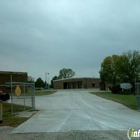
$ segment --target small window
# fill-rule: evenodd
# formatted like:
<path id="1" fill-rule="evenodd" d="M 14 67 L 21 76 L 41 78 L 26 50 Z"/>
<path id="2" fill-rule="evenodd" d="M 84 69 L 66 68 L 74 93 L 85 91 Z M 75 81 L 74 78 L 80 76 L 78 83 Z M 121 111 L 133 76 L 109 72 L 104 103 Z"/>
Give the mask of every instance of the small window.
<path id="1" fill-rule="evenodd" d="M 92 87 L 95 87 L 95 83 L 92 83 Z"/>

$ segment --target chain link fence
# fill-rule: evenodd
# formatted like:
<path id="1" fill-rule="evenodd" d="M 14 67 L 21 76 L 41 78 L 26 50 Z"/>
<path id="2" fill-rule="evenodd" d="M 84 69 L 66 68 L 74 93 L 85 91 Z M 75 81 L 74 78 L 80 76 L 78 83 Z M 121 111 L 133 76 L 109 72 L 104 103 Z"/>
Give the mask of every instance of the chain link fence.
<path id="1" fill-rule="evenodd" d="M 12 79 L 12 75 L 11 78 L 10 82 L 6 82 L 5 84 L 1 85 L 0 84 L 0 88 L 1 88 L 3 92 L 11 94 L 10 95 L 10 100 L 7 102 L 11 103 L 11 114 L 14 115 L 20 113 L 18 112 L 26 111 L 30 111 L 35 110 L 35 85 L 34 83 L 20 82 L 13 82 Z"/>
<path id="2" fill-rule="evenodd" d="M 19 112 L 20 110 L 20 112 L 23 111 L 35 110 L 35 88 L 34 83 L 30 83 L 14 82 L 9 83 L 12 84 L 9 86 L 13 87 L 11 89 L 11 105 L 12 115 L 16 114 L 18 109 L 17 108 L 16 106 L 15 108 L 15 104 L 21 105 Z M 17 87 L 19 91 L 20 89 L 20 95 L 18 92 L 18 94 L 16 93 Z"/>

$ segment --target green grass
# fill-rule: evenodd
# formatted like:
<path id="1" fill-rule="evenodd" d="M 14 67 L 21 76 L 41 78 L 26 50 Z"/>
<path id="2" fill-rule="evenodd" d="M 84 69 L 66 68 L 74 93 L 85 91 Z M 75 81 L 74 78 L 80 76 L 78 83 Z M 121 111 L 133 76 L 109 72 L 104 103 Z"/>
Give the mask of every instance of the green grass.
<path id="1" fill-rule="evenodd" d="M 3 106 L 3 123 L 0 124 L 0 126 L 11 126 L 15 127 L 26 121 L 28 118 L 20 117 L 12 116 L 11 111 L 11 104 L 9 103 L 5 103 L 4 101 Z M 23 106 L 19 105 L 14 105 L 14 111 L 17 112 L 21 111 L 22 110 L 23 112 Z"/>
<path id="2" fill-rule="evenodd" d="M 92 94 L 94 94 L 100 97 L 110 100 L 120 103 L 129 108 L 136 110 L 136 97 L 135 96 L 131 94 L 132 95 L 126 95 L 118 94 L 114 94 L 110 92 L 97 92 L 99 93 L 92 92 Z"/>
<path id="3" fill-rule="evenodd" d="M 35 96 L 48 95 L 56 93 L 58 91 L 45 90 L 36 90 L 35 92 Z"/>

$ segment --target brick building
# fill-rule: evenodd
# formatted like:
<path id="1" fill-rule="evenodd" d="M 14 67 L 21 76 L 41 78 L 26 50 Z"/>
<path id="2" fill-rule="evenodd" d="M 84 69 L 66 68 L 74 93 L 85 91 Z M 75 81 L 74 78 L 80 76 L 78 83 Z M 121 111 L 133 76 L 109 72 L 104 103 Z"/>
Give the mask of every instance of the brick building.
<path id="1" fill-rule="evenodd" d="M 14 72 L 4 71 L 0 71 L 0 88 L 1 88 L 3 92 L 9 92 L 10 90 L 11 89 L 7 86 L 4 86 L 6 83 L 10 83 L 11 81 L 11 75 L 12 77 L 12 82 L 27 82 L 27 73 L 25 72 Z M 2 84 L 3 86 L 1 86 Z"/>
<path id="2" fill-rule="evenodd" d="M 102 83 L 100 79 L 101 78 L 69 78 L 67 79 L 54 80 L 53 82 L 53 85 L 54 89 L 73 89 L 88 88 L 96 88 L 105 89 L 106 87 L 105 88 L 105 83 Z"/>

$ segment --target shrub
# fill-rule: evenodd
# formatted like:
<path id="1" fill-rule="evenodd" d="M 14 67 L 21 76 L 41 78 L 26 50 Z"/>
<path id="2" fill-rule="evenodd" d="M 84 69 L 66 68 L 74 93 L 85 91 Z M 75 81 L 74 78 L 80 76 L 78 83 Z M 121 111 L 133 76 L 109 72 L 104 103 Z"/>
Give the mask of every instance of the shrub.
<path id="1" fill-rule="evenodd" d="M 111 90 L 112 93 L 117 93 L 121 92 L 121 90 L 120 85 L 116 85 L 112 87 Z"/>

